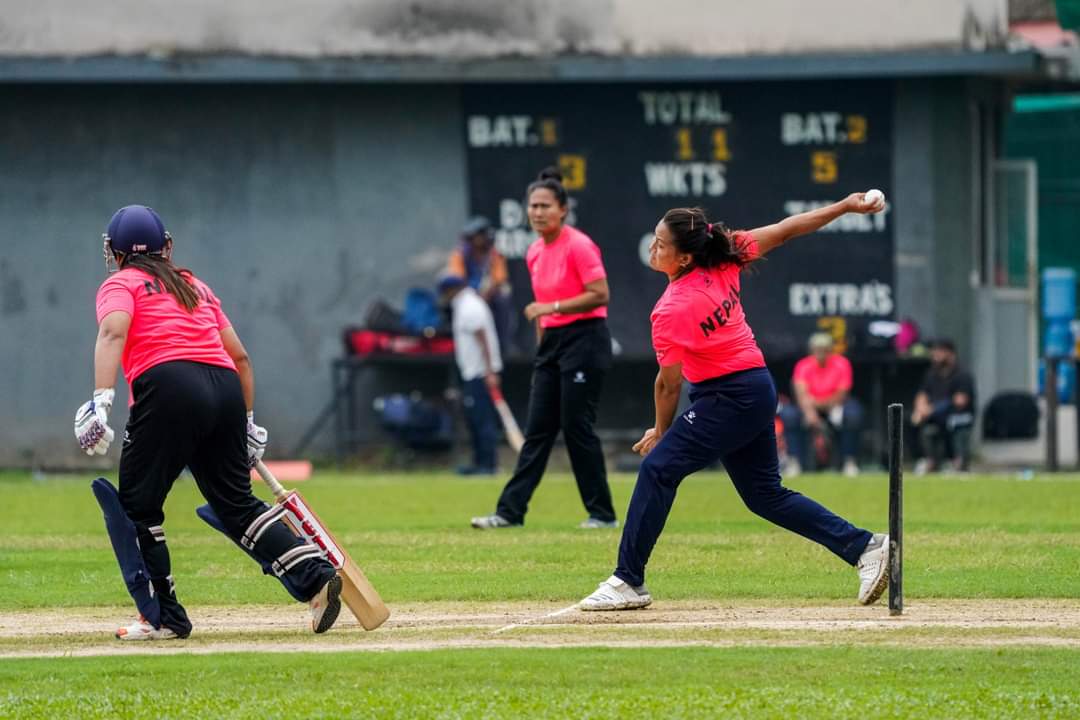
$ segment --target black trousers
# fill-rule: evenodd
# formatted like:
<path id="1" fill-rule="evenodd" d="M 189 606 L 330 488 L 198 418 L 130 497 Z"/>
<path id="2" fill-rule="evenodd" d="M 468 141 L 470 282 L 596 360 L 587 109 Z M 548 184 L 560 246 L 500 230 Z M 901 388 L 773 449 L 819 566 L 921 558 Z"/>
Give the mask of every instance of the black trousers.
<path id="1" fill-rule="evenodd" d="M 191 632 L 191 622 L 175 595 L 171 573 L 171 563 L 163 529 L 165 499 L 178 475 L 188 466 L 200 490 L 231 535 L 239 539 L 252 521 L 268 507 L 252 493 L 246 447 L 246 409 L 237 372 L 225 368 L 184 361 L 159 364 L 138 377 L 131 386 L 135 401 L 125 430 L 119 469 L 119 491 L 121 504 L 138 531 L 140 548 L 161 607 L 162 624 L 184 637 Z M 289 579 L 313 597 L 335 572 L 328 561 L 321 559 L 302 562 L 288 571 Z M 254 550 L 273 559 L 303 542 L 278 521 L 264 534 Z"/>
<path id="2" fill-rule="evenodd" d="M 558 432 L 562 430 L 581 499 L 590 517 L 611 522 L 615 517 L 601 443 L 593 428 L 604 377 L 612 362 L 611 339 L 605 320 L 590 319 L 546 330 L 535 359 L 525 432 L 525 443 L 519 455 L 515 471 L 505 487 L 497 504 L 497 514 L 513 523 L 523 523 L 530 498 L 541 480 Z"/>

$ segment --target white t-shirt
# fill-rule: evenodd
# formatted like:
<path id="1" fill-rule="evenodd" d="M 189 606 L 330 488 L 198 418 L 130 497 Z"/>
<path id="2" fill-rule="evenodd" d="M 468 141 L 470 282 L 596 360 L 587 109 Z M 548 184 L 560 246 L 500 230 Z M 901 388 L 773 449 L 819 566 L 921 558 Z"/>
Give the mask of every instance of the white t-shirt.
<path id="1" fill-rule="evenodd" d="M 482 330 L 487 343 L 494 372 L 501 372 L 502 366 L 499 344 L 495 329 L 493 316 L 487 304 L 473 288 L 465 287 L 451 300 L 453 334 L 456 360 L 463 379 L 467 381 L 483 377 L 487 370 L 483 349 L 475 334 L 476 330 Z"/>

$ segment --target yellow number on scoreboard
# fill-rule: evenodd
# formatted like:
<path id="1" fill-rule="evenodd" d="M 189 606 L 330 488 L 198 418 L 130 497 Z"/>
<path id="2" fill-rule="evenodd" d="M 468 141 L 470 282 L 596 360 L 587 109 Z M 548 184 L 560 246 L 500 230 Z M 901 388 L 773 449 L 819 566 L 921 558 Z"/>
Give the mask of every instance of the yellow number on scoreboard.
<path id="1" fill-rule="evenodd" d="M 556 118 L 542 118 L 540 122 L 540 134 L 541 144 L 548 147 L 552 147 L 558 145 L 558 130 Z"/>
<path id="2" fill-rule="evenodd" d="M 846 353 L 847 349 L 847 337 L 846 322 L 845 318 L 837 316 L 822 316 L 817 319 L 817 326 L 819 330 L 830 334 L 833 338 L 835 352 L 842 354 Z"/>
<path id="3" fill-rule="evenodd" d="M 692 137 L 690 128 L 686 127 L 681 127 L 676 130 L 676 159 L 686 161 L 694 159 L 695 155 L 693 148 Z"/>
<path id="4" fill-rule="evenodd" d="M 576 154 L 563 154 L 558 157 L 558 165 L 560 170 L 563 175 L 563 184 L 564 188 L 571 191 L 575 191 L 584 189 L 586 185 L 586 161 L 584 156 Z"/>
<path id="5" fill-rule="evenodd" d="M 867 138 L 868 123 L 866 117 L 862 115 L 850 115 L 846 117 L 847 139 L 848 143 L 858 144 L 865 143 Z"/>
<path id="6" fill-rule="evenodd" d="M 814 183 L 823 184 L 827 184 L 836 183 L 838 176 L 838 171 L 837 156 L 835 152 L 829 151 L 816 151 L 811 153 L 811 176 Z"/>
<path id="7" fill-rule="evenodd" d="M 730 160 L 731 155 L 728 144 L 727 132 L 725 128 L 715 128 L 712 133 L 713 147 L 713 160 L 720 162 L 725 162 Z"/>

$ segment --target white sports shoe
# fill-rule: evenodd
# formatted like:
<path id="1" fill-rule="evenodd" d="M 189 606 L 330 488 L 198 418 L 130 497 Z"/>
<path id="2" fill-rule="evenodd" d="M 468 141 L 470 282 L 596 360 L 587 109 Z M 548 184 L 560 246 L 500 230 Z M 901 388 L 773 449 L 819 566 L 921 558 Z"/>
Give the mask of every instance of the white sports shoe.
<path id="1" fill-rule="evenodd" d="M 848 478 L 853 478 L 858 477 L 859 473 L 860 473 L 859 468 L 855 460 L 851 458 L 845 460 L 843 467 L 843 475 Z"/>
<path id="2" fill-rule="evenodd" d="M 160 640 L 178 639 L 178 635 L 172 630 L 164 626 L 157 630 L 140 614 L 137 619 L 129 625 L 120 628 L 115 631 L 115 637 L 120 640 L 125 641 Z"/>
<path id="3" fill-rule="evenodd" d="M 888 586 L 889 546 L 889 536 L 885 534 L 874 534 L 860 558 L 857 565 L 860 579 L 860 587 L 858 597 L 858 603 L 865 605 L 870 605 L 877 601 Z"/>
<path id="4" fill-rule="evenodd" d="M 312 617 L 311 626 L 314 633 L 324 633 L 332 627 L 340 613 L 341 605 L 340 595 L 342 588 L 342 581 L 340 576 L 335 574 L 308 603 Z"/>
<path id="5" fill-rule="evenodd" d="M 621 610 L 642 608 L 651 604 L 652 598 L 645 585 L 635 588 L 613 575 L 598 586 L 598 589 L 579 603 L 580 609 L 588 611 L 600 611 Z"/>
<path id="6" fill-rule="evenodd" d="M 493 514 L 484 516 L 474 517 L 471 520 L 471 526 L 476 529 L 495 529 L 513 527 L 520 527 L 521 523 L 512 523 L 501 516 L 497 514 Z"/>
<path id="7" fill-rule="evenodd" d="M 592 517 L 590 517 L 578 524 L 578 528 L 583 529 L 605 529 L 618 528 L 619 524 L 617 520 L 605 521 Z"/>

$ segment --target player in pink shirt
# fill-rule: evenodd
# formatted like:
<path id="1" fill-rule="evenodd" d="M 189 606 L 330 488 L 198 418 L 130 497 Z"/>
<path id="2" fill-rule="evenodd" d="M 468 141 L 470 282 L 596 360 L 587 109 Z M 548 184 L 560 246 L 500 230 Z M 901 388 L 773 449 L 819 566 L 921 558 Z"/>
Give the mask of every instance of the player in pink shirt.
<path id="1" fill-rule="evenodd" d="M 116 211 L 108 226 L 104 244 L 107 270 L 115 263 L 119 270 L 104 280 L 97 294 L 98 334 L 94 354 L 94 397 L 78 409 L 74 427 L 77 440 L 86 453 L 104 455 L 115 435 L 108 424 L 117 372 L 121 367 L 130 389 L 131 406 L 119 461 L 119 491 L 101 477 L 92 486 L 105 514 L 106 525 L 126 583 L 141 615 L 137 621 L 115 633 L 122 640 L 187 638 L 193 628 L 175 592 L 163 526 L 163 504 L 177 476 L 187 466 L 227 534 L 276 575 L 296 599 L 311 603 L 313 631 L 322 633 L 332 625 L 340 609 L 341 580 L 316 547 L 297 538 L 282 521 L 282 512 L 253 496 L 249 472 L 265 451 L 267 433 L 253 422 L 254 379 L 247 353 L 210 287 L 171 261 L 173 242 L 156 211 L 133 204 Z"/>
<path id="2" fill-rule="evenodd" d="M 795 237 L 815 231 L 848 212 L 868 213 L 883 210 L 883 201 L 867 201 L 860 192 L 836 203 L 748 232 L 732 232 L 718 223 L 710 223 L 699 208 L 670 209 L 657 225 L 650 249 L 650 267 L 669 276 L 669 286 L 655 306 L 651 317 L 654 349 L 660 366 L 654 389 L 656 423 L 633 448 L 644 457 L 627 513 L 615 573 L 580 603 L 584 610 L 616 610 L 643 607 L 652 602 L 644 583 L 646 564 L 670 512 L 678 486 L 685 477 L 721 459 L 741 498 L 752 512 L 820 544 L 860 570 L 859 603 L 870 604 L 879 598 L 887 582 L 888 538 L 856 527 L 812 500 L 781 485 L 774 424 L 776 390 L 743 312 L 739 275 L 743 267 Z M 690 382 L 691 408 L 675 418 L 683 378 Z"/>
<path id="3" fill-rule="evenodd" d="M 788 448 L 789 458 L 784 474 L 790 478 L 798 475 L 804 467 L 814 467 L 814 454 L 808 450 L 807 432 L 830 432 L 833 427 L 838 434 L 844 474 L 850 477 L 858 476 L 857 456 L 859 431 L 862 425 L 862 406 L 857 400 L 849 395 L 852 385 L 852 365 L 843 355 L 834 352 L 834 341 L 830 334 L 822 332 L 813 334 L 809 341 L 810 354 L 796 364 L 792 378 L 793 403 L 782 405 L 780 412 Z"/>
<path id="4" fill-rule="evenodd" d="M 612 363 L 611 337 L 606 322 L 609 292 L 600 250 L 586 234 L 565 224 L 569 199 L 558 172 L 548 168 L 526 190 L 530 223 L 540 237 L 528 248 L 526 259 L 535 299 L 524 310 L 527 320 L 536 321 L 539 342 L 534 365 L 524 443 L 514 472 L 500 496 L 495 514 L 472 518 L 471 525 L 479 530 L 522 526 L 530 498 L 540 482 L 557 435 L 562 430 L 579 492 L 588 515 L 579 528 L 617 527 L 600 440 L 593 429 L 604 375 Z"/>

